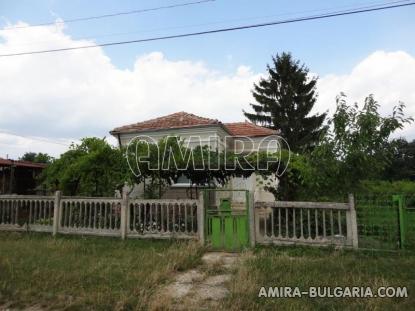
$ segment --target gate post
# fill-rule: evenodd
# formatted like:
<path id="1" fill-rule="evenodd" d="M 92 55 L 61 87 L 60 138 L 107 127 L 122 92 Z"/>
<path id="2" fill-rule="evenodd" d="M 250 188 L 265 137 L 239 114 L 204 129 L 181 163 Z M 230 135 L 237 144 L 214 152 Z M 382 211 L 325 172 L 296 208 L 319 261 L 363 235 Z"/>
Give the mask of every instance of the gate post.
<path id="1" fill-rule="evenodd" d="M 128 191 L 129 190 L 127 185 L 124 185 L 124 186 L 122 190 L 121 207 L 120 224 L 121 238 L 124 240 L 126 238 L 127 232 L 127 225 L 128 227 L 127 220 L 128 216 L 127 215 L 129 214 Z"/>
<path id="2" fill-rule="evenodd" d="M 202 190 L 199 195 L 199 200 L 197 206 L 197 217 L 198 229 L 199 241 L 201 245 L 205 245 L 205 205 L 204 207 L 205 192 L 206 191 Z"/>
<path id="3" fill-rule="evenodd" d="M 348 200 L 349 210 L 346 211 L 347 234 L 347 239 L 352 242 L 351 243 L 353 248 L 357 249 L 358 247 L 358 239 L 357 220 L 355 207 L 354 196 L 353 194 L 349 194 L 348 196 Z"/>
<path id="4" fill-rule="evenodd" d="M 248 191 L 247 199 L 248 203 L 248 209 L 249 227 L 250 246 L 255 248 L 256 242 L 256 237 L 255 230 L 256 232 L 255 221 L 256 221 L 255 216 L 255 203 L 254 192 Z"/>
<path id="5" fill-rule="evenodd" d="M 401 249 L 405 249 L 405 209 L 403 199 L 403 195 L 393 195 L 392 199 L 393 203 L 397 203 L 398 207 L 397 212 L 398 210 L 398 215 L 399 235 L 399 244 Z"/>
<path id="6" fill-rule="evenodd" d="M 61 192 L 62 191 L 56 191 L 55 194 L 54 203 L 53 222 L 53 228 L 52 232 L 53 236 L 56 236 L 57 233 L 59 228 L 60 222 L 61 213 L 60 210 Z"/>

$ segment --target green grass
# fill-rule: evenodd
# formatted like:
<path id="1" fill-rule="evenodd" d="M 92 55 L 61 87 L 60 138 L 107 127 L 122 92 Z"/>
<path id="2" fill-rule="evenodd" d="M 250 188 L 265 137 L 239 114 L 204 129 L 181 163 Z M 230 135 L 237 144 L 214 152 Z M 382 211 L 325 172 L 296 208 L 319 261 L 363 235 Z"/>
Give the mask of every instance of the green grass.
<path id="1" fill-rule="evenodd" d="M 260 248 L 255 251 L 255 256 L 247 256 L 244 264 L 239 267 L 230 285 L 231 294 L 222 307 L 227 310 L 343 310 L 411 310 L 415 304 L 415 254 L 405 254 L 380 252 L 344 251 L 331 249 L 290 247 L 275 247 L 271 248 Z M 343 298 L 258 298 L 259 291 L 262 286 L 269 287 L 291 286 L 306 290 L 311 286 L 370 286 L 374 290 L 381 286 L 407 286 L 409 298 L 367 298 L 363 299 Z"/>
<path id="2" fill-rule="evenodd" d="M 106 238 L 63 236 L 54 238 L 46 234 L 0 233 L 0 307 L 22 308 L 32 306 L 43 309 L 90 310 L 145 310 L 161 297 L 156 294 L 159 286 L 171 281 L 175 272 L 190 269 L 200 264 L 200 258 L 203 250 L 195 243 L 148 240 L 122 240 L 115 238 Z M 230 282 L 230 296 L 216 309 L 233 310 L 336 310 L 340 309 L 353 310 L 411 310 L 415 302 L 415 254 L 408 253 L 348 251 L 336 250 L 329 248 L 279 247 L 262 247 L 255 249 L 254 254 L 248 252 L 242 255 L 245 260 L 236 268 L 233 278 Z M 404 286 L 408 288 L 409 298 L 373 298 L 369 299 L 333 298 L 258 298 L 259 291 L 262 286 L 266 287 L 295 286 L 305 290 L 310 286 L 371 286 L 375 291 L 378 286 Z M 212 271 L 203 271 L 208 274 Z"/>
<path id="3" fill-rule="evenodd" d="M 36 306 L 42 309 L 90 310 L 145 310 L 158 286 L 170 280 L 176 271 L 186 270 L 199 264 L 202 251 L 196 243 L 147 240 L 129 240 L 123 241 L 118 238 L 79 237 L 61 236 L 54 238 L 46 234 L 6 233 L 1 232 L 0 237 L 0 309 L 5 306 L 16 308 Z"/>

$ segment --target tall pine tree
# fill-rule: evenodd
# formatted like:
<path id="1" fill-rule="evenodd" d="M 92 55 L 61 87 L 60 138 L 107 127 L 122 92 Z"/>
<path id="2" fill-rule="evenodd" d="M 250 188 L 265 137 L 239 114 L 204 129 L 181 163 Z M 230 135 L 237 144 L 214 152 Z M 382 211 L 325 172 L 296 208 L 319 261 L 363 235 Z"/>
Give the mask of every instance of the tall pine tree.
<path id="1" fill-rule="evenodd" d="M 293 151 L 302 151 L 311 147 L 319 138 L 321 134 L 325 129 L 323 123 L 327 113 L 321 114 L 310 115 L 310 112 L 314 105 L 317 97 L 316 91 L 316 85 L 317 79 L 308 77 L 309 70 L 305 65 L 292 58 L 291 53 L 284 53 L 273 58 L 273 66 L 267 65 L 267 71 L 269 75 L 266 79 L 261 79 L 259 83 L 254 85 L 252 93 L 257 103 L 250 104 L 254 111 L 253 113 L 244 111 L 244 115 L 251 121 L 259 125 L 274 129 L 280 130 L 282 138 L 285 138 Z"/>

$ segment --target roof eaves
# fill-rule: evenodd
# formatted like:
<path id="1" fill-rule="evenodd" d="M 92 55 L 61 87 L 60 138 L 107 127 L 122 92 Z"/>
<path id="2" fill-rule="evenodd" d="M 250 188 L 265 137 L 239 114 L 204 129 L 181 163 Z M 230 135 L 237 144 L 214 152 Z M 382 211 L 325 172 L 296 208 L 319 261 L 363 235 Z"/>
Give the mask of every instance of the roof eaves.
<path id="1" fill-rule="evenodd" d="M 197 128 L 214 127 L 218 127 L 218 126 L 223 128 L 223 123 L 219 122 L 215 124 L 214 123 L 210 124 L 201 124 L 195 125 L 179 126 L 171 127 L 159 128 L 155 128 L 137 129 L 131 128 L 133 129 L 117 130 L 115 129 L 109 132 L 111 135 L 124 134 L 134 133 L 151 132 L 155 132 L 171 130 L 185 129 L 192 128 Z"/>

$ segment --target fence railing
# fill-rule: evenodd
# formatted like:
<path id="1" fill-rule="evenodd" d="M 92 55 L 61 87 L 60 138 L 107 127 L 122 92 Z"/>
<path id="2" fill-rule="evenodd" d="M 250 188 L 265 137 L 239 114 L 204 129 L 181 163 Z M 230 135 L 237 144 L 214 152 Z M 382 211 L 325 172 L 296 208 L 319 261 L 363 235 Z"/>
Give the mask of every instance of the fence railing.
<path id="1" fill-rule="evenodd" d="M 168 238 L 174 237 L 181 238 L 197 238 L 198 226 L 197 216 L 198 200 L 132 200 L 129 204 L 128 225 L 127 232 L 128 236 L 135 237 L 145 237 Z"/>
<path id="2" fill-rule="evenodd" d="M 31 231 L 38 231 L 67 234 L 86 234 L 104 236 L 119 236 L 123 238 L 163 238 L 198 239 L 204 244 L 204 212 L 203 195 L 197 200 L 143 200 L 129 199 L 127 194 L 124 190 L 121 198 L 62 197 L 59 191 L 53 196 L 0 196 L 0 230 Z M 348 203 L 292 202 L 283 201 L 267 202 L 250 202 L 249 207 L 249 233 L 252 247 L 255 243 L 264 244 L 307 244 L 347 246 L 357 248 L 358 244 L 358 238 L 354 198 L 350 194 Z"/>
<path id="3" fill-rule="evenodd" d="M 120 229 L 121 217 L 121 202 L 119 199 L 105 198 L 64 198 L 60 202 L 59 224 L 58 231 L 61 233 L 88 234 L 106 235 L 119 236 L 121 233 Z"/>
<path id="4" fill-rule="evenodd" d="M 0 230 L 19 231 L 37 231 L 50 232 L 55 235 L 59 233 L 66 234 L 86 234 L 104 236 L 112 236 L 144 238 L 165 238 L 196 239 L 201 237 L 203 242 L 203 200 L 130 200 L 126 192 L 121 198 L 62 197 L 59 191 L 53 196 L 42 197 L 38 196 L 22 196 L 18 195 L 0 196 Z"/>
<path id="5" fill-rule="evenodd" d="M 26 230 L 46 232 L 52 232 L 54 207 L 54 196 L 22 196 L 8 195 L 6 196 L 1 196 L 0 201 L 0 229 L 2 230 L 25 231 Z"/>
<path id="6" fill-rule="evenodd" d="M 350 194 L 348 203 L 303 202 L 282 201 L 268 202 L 255 202 L 255 234 L 257 243 L 264 244 L 308 244 L 331 245 L 347 246 L 357 248 L 358 246 L 356 215 L 353 196 Z"/>

